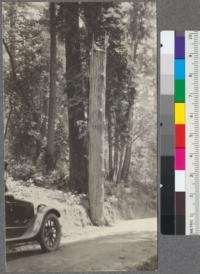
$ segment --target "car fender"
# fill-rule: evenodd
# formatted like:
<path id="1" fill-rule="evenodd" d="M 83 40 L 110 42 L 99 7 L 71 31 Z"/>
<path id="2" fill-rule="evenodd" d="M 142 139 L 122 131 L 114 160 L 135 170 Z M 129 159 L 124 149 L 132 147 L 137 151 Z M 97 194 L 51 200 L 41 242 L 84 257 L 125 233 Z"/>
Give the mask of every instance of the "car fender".
<path id="1" fill-rule="evenodd" d="M 61 215 L 59 211 L 54 208 L 49 207 L 45 205 L 40 205 L 37 207 L 37 211 L 35 220 L 33 228 L 33 232 L 36 236 L 39 233 L 42 226 L 44 220 L 47 214 L 51 213 L 56 215 L 58 218 L 62 216 Z"/>
<path id="2" fill-rule="evenodd" d="M 50 207 L 49 207 L 44 204 L 39 204 L 41 205 L 38 205 L 37 209 L 37 213 L 45 215 L 51 213 L 55 214 L 58 218 L 62 216 L 61 215 L 60 213 L 57 209 Z"/>
<path id="3" fill-rule="evenodd" d="M 31 222 L 29 228 L 23 236 L 23 238 L 36 238 L 39 233 L 41 229 L 44 219 L 47 214 L 51 213 L 55 214 L 58 218 L 61 216 L 60 212 L 54 208 L 49 207 L 45 205 L 39 205 L 37 208 L 37 213 L 36 211 L 35 217 L 32 223 Z"/>

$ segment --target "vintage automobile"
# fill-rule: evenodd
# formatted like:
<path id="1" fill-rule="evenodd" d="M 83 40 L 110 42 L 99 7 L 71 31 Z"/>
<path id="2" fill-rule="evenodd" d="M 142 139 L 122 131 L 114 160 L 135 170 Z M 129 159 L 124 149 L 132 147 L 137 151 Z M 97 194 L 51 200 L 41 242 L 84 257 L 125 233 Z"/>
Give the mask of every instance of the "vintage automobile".
<path id="1" fill-rule="evenodd" d="M 59 220 L 60 215 L 59 211 L 54 208 L 51 208 L 43 204 L 39 205 L 35 211 L 34 209 L 34 205 L 27 201 L 16 199 L 8 190 L 7 185 L 5 188 L 5 199 L 6 221 L 6 245 L 16 244 L 15 245 L 28 243 L 33 242 L 38 242 L 40 245 L 43 251 L 48 252 L 56 250 L 60 246 L 61 234 L 61 226 Z M 7 168 L 5 167 L 5 173 Z"/>

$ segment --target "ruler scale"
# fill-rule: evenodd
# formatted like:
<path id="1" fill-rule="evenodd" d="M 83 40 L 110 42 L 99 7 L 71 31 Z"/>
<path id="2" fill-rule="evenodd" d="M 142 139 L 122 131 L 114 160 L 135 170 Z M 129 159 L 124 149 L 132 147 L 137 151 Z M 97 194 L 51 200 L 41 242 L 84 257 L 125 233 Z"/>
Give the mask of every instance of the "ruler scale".
<path id="1" fill-rule="evenodd" d="M 200 83 L 199 85 L 200 77 L 200 31 L 186 31 L 185 36 L 186 34 L 186 106 L 187 104 L 186 113 L 186 141 L 188 145 L 186 147 L 186 235 L 200 235 L 200 192 L 199 183 L 200 176 L 199 172 L 200 156 L 199 145 L 200 131 L 199 133 L 200 127 L 199 125 L 200 121 L 200 93 Z"/>
<path id="2" fill-rule="evenodd" d="M 172 31 L 161 31 L 160 80 L 160 120 L 161 128 L 160 132 L 161 158 L 161 231 L 163 234 L 190 235 L 200 235 L 200 31 L 186 31 L 183 33 Z"/>

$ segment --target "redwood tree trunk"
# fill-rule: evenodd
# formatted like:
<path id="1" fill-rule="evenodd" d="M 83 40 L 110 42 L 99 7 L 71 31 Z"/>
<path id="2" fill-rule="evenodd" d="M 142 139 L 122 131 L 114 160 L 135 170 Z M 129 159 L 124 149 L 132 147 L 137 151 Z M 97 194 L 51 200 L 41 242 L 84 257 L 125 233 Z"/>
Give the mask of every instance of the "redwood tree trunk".
<path id="1" fill-rule="evenodd" d="M 47 134 L 47 126 L 48 110 L 48 99 L 46 95 L 46 92 L 42 91 L 42 102 L 41 115 L 42 119 L 41 124 L 41 136 L 44 138 Z"/>
<path id="2" fill-rule="evenodd" d="M 6 125 L 5 124 L 4 139 L 8 138 L 7 137 L 7 134 L 12 113 L 13 109 L 12 103 L 12 98 L 16 85 L 16 66 L 15 57 L 16 47 L 15 30 L 16 12 L 16 4 L 13 3 L 13 4 L 9 6 L 8 17 L 9 15 L 10 22 L 9 39 L 10 47 L 10 51 L 8 50 L 8 46 L 4 44 L 5 47 L 10 58 L 11 68 L 12 73 L 11 74 L 12 91 L 9 97 L 9 105 L 10 109 L 8 115 Z"/>
<path id="3" fill-rule="evenodd" d="M 129 141 L 126 146 L 125 156 L 122 171 L 121 178 L 125 183 L 126 184 L 128 180 L 129 171 L 130 167 L 131 160 L 132 144 L 133 126 L 133 113 L 134 103 L 134 99 L 136 92 L 135 88 L 131 87 L 133 88 L 130 87 L 129 94 L 129 104 L 130 102 L 129 109 L 128 117 L 129 131 Z M 138 40 L 136 37 L 135 41 L 132 41 L 133 47 L 133 52 L 131 57 L 132 61 L 132 62 L 136 62 L 138 46 Z M 129 84 L 133 81 L 132 76 L 130 76 L 129 82 L 130 82 Z"/>
<path id="4" fill-rule="evenodd" d="M 83 96 L 81 76 L 82 75 L 81 62 L 80 40 L 79 25 L 79 3 L 64 3 L 63 6 L 65 18 L 65 37 L 66 59 L 66 77 L 67 83 L 68 105 L 69 131 L 69 145 L 70 179 L 69 177 L 70 184 L 70 188 L 78 192 L 87 193 L 88 191 L 88 152 L 85 138 L 87 137 L 80 136 L 80 123 L 85 123 L 86 121 L 84 104 L 83 103 Z"/>
<path id="5" fill-rule="evenodd" d="M 121 178 L 125 183 L 125 184 L 127 183 L 130 166 L 131 158 L 132 144 L 133 126 L 133 115 L 134 101 L 134 97 L 135 91 L 134 89 L 131 93 L 130 104 L 128 117 L 129 129 L 129 141 L 126 146 L 125 155 L 122 169 Z"/>
<path id="6" fill-rule="evenodd" d="M 112 137 L 112 128 L 111 117 L 111 113 L 110 106 L 108 106 L 108 152 L 109 156 L 108 154 L 109 162 L 109 170 L 108 174 L 109 180 L 112 180 L 113 176 L 113 154 Z"/>
<path id="7" fill-rule="evenodd" d="M 104 221 L 103 210 L 104 212 L 104 182 L 105 178 L 104 155 L 105 129 L 105 103 L 106 81 L 106 51 L 97 48 L 93 42 L 90 61 L 90 86 L 89 109 L 89 190 L 90 212 L 92 222 L 96 225 L 102 225 Z"/>
<path id="8" fill-rule="evenodd" d="M 132 145 L 129 145 L 129 143 L 126 147 L 125 155 L 124 160 L 121 176 L 121 178 L 125 183 L 125 184 L 127 183 L 130 166 L 131 158 Z"/>
<path id="9" fill-rule="evenodd" d="M 47 146 L 47 169 L 50 170 L 54 169 L 55 165 L 55 157 L 54 153 L 55 147 L 54 143 L 55 133 L 55 126 L 56 104 L 56 16 L 55 3 L 50 3 L 50 89 L 49 104 L 48 125 Z"/>
<path id="10" fill-rule="evenodd" d="M 120 156 L 118 169 L 117 173 L 117 177 L 116 182 L 117 184 L 121 183 L 122 177 L 122 172 L 124 160 L 124 155 L 125 147 L 123 144 L 121 147 Z"/>
<path id="11" fill-rule="evenodd" d="M 119 161 L 119 148 L 118 137 L 118 133 L 116 127 L 115 128 L 115 136 L 114 151 L 114 163 L 113 178 L 113 182 L 115 182 L 116 184 L 118 171 Z"/>

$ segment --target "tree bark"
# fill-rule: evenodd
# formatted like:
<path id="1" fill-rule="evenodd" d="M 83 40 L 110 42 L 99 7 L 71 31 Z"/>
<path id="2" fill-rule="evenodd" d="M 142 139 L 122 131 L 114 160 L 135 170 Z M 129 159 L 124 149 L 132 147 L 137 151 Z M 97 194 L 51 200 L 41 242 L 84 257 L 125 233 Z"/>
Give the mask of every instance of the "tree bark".
<path id="1" fill-rule="evenodd" d="M 132 144 L 133 126 L 133 114 L 134 102 L 135 92 L 136 94 L 135 88 L 130 88 L 130 102 L 128 117 L 129 129 L 129 133 L 130 139 L 126 146 L 125 156 L 123 165 L 122 170 L 121 178 L 125 183 L 127 182 L 130 166 L 131 158 Z M 138 39 L 136 39 L 136 40 L 133 44 L 133 53 L 131 57 L 131 59 L 133 63 L 136 62 L 138 46 Z M 133 76 L 131 74 L 129 81 L 129 85 L 131 84 Z"/>
<path id="2" fill-rule="evenodd" d="M 55 157 L 54 153 L 55 147 L 54 141 L 55 135 L 55 127 L 56 105 L 56 10 L 55 3 L 50 3 L 50 9 L 49 7 L 50 13 L 50 88 L 49 103 L 48 124 L 47 146 L 47 169 L 52 171 L 55 167 Z"/>
<path id="3" fill-rule="evenodd" d="M 109 180 L 112 180 L 113 176 L 113 154 L 112 137 L 112 130 L 111 113 L 110 106 L 108 106 L 108 149 L 109 167 L 108 176 Z"/>
<path id="4" fill-rule="evenodd" d="M 7 53 L 8 54 L 11 68 L 11 92 L 12 93 L 8 94 L 9 98 L 9 111 L 7 116 L 7 120 L 5 126 L 4 133 L 4 137 L 5 141 L 7 138 L 9 143 L 10 142 L 11 134 L 7 133 L 9 132 L 9 128 L 12 116 L 13 108 L 13 97 L 14 91 L 16 87 L 16 66 L 15 57 L 16 47 L 15 30 L 16 10 L 16 4 L 13 3 L 12 5 L 9 5 L 8 15 L 10 20 L 10 24 L 9 37 L 9 41 L 10 49 L 4 39 L 3 40 L 3 44 Z"/>
<path id="5" fill-rule="evenodd" d="M 81 78 L 82 73 L 81 62 L 80 38 L 79 27 L 79 3 L 64 3 L 62 7 L 65 17 L 65 37 L 66 59 L 66 77 L 67 83 L 68 105 L 69 131 L 69 150 L 70 174 L 69 181 L 71 189 L 80 193 L 88 193 L 88 151 L 87 147 L 86 136 L 80 136 L 80 131 L 81 127 L 80 123 L 86 123 L 85 110 L 83 99 L 83 94 Z"/>
<path id="6" fill-rule="evenodd" d="M 119 163 L 117 171 L 116 182 L 116 184 L 119 184 L 120 183 L 122 178 L 121 179 L 122 171 L 123 167 L 124 157 L 125 146 L 123 144 L 122 146 L 120 156 Z"/>
<path id="7" fill-rule="evenodd" d="M 48 116 L 48 99 L 46 95 L 46 92 L 42 91 L 42 100 L 41 115 L 41 135 L 44 139 L 45 136 L 47 136 L 47 124 L 48 120 L 47 122 Z"/>
<path id="8" fill-rule="evenodd" d="M 129 127 L 129 140 L 126 146 L 125 153 L 125 155 L 122 169 L 121 178 L 125 183 L 128 178 L 128 175 L 130 166 L 131 156 L 132 146 L 132 142 L 133 124 L 133 97 L 130 101 L 130 105 L 128 117 Z"/>
<path id="9" fill-rule="evenodd" d="M 13 110 L 12 106 L 10 104 L 10 108 L 7 119 L 5 126 L 4 135 L 4 141 L 6 139 L 9 126 L 10 119 L 12 114 L 12 110 Z"/>
<path id="10" fill-rule="evenodd" d="M 124 161 L 121 175 L 121 179 L 126 183 L 127 181 L 130 167 L 131 157 L 132 145 L 127 145 L 126 147 Z"/>
<path id="11" fill-rule="evenodd" d="M 105 178 L 104 155 L 105 124 L 105 103 L 106 81 L 106 50 L 102 50 L 96 47 L 93 41 L 90 62 L 90 86 L 89 109 L 89 190 L 90 212 L 92 222 L 96 225 L 102 225 L 104 221 L 103 210 L 104 212 L 104 182 Z"/>
<path id="12" fill-rule="evenodd" d="M 114 163 L 113 178 L 113 182 L 116 183 L 117 179 L 118 170 L 119 162 L 119 149 L 118 136 L 118 132 L 115 124 L 115 137 L 114 152 Z"/>

